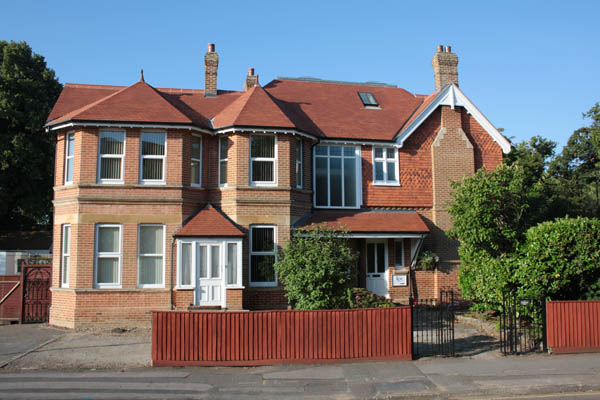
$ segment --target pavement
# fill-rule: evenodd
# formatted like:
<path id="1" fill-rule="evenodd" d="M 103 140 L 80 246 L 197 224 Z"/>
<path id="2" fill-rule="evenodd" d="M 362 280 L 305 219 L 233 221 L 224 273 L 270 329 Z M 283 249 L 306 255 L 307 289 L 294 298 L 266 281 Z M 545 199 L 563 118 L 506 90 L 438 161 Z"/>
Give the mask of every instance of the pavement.
<path id="1" fill-rule="evenodd" d="M 54 340 L 9 363 L 0 370 L 0 399 L 11 399 L 201 399 L 301 399 L 392 399 L 396 398 L 441 399 L 600 399 L 600 354 L 560 355 L 540 354 L 502 357 L 493 345 L 482 347 L 481 334 L 473 333 L 478 347 L 475 352 L 464 352 L 465 356 L 453 358 L 426 358 L 415 361 L 338 363 L 334 364 L 290 364 L 256 367 L 213 367 L 157 368 L 149 367 L 150 345 L 150 330 L 104 330 L 76 331 L 60 330 L 45 326 L 24 325 L 18 328 L 0 326 L 0 339 L 18 331 L 36 347 L 49 335 Z M 18 353 L 7 349 L 10 343 L 1 341 L 0 354 Z M 456 326 L 466 340 L 469 328 Z M 32 335 L 40 338 L 32 342 Z"/>

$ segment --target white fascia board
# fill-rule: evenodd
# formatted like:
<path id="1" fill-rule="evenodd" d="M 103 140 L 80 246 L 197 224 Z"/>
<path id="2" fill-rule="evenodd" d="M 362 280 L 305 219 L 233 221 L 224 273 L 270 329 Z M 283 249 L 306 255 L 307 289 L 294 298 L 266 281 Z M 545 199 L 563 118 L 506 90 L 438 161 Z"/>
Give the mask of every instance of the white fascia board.
<path id="1" fill-rule="evenodd" d="M 392 142 L 360 140 L 338 139 L 324 139 L 320 141 L 320 144 L 328 144 L 351 145 L 359 145 L 363 146 L 368 145 L 382 147 L 402 148 L 402 145 L 392 141 Z"/>
<path id="2" fill-rule="evenodd" d="M 209 134 L 215 134 L 209 130 L 204 129 L 189 125 L 179 125 L 157 124 L 131 123 L 117 123 L 119 122 L 112 123 L 90 122 L 79 122 L 74 121 L 45 128 L 50 131 L 51 131 L 78 126 L 108 127 L 127 128 L 138 128 L 161 129 L 184 129 L 191 130 Z"/>
<path id="3" fill-rule="evenodd" d="M 296 135 L 308 138 L 314 141 L 318 141 L 318 139 L 314 136 L 300 131 L 295 129 L 284 129 L 262 128 L 252 128 L 232 127 L 216 130 L 215 134 L 224 134 L 237 132 L 250 133 L 274 133 Z"/>
<path id="4" fill-rule="evenodd" d="M 344 237 L 351 238 L 379 239 L 394 238 L 408 238 L 421 239 L 425 238 L 428 234 L 410 233 L 354 233 L 350 232 L 343 235 Z M 309 236 L 309 233 L 304 233 L 296 228 L 296 232 L 298 232 L 298 235 L 302 237 Z"/>
<path id="5" fill-rule="evenodd" d="M 511 144 L 492 124 L 455 84 L 449 84 L 444 90 L 440 91 L 436 97 L 417 117 L 413 122 L 406 127 L 395 141 L 402 147 L 405 141 L 429 116 L 439 106 L 445 105 L 449 106 L 453 109 L 457 106 L 464 107 L 497 143 L 505 154 L 509 153 L 511 149 Z"/>

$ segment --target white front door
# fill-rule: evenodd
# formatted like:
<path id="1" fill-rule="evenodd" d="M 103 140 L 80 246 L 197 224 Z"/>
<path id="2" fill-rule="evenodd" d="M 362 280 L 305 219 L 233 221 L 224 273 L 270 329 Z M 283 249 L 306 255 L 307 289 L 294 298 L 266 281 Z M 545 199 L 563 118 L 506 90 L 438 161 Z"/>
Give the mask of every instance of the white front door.
<path id="1" fill-rule="evenodd" d="M 196 305 L 201 306 L 221 306 L 223 301 L 223 278 L 222 245 L 211 243 L 198 243 L 197 252 L 197 264 L 196 269 L 197 273 L 196 296 Z"/>
<path id="2" fill-rule="evenodd" d="M 367 266 L 366 289 L 378 295 L 388 297 L 389 295 L 387 277 L 388 268 L 387 257 L 387 241 L 367 241 L 366 247 L 367 252 L 366 257 Z"/>

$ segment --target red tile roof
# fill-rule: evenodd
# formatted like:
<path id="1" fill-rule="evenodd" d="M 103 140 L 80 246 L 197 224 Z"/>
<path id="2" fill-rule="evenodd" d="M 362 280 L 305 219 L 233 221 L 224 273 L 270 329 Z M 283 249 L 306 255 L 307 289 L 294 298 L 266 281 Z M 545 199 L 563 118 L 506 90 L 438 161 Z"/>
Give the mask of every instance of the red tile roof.
<path id="1" fill-rule="evenodd" d="M 301 224 L 302 229 L 308 227 L 312 224 L 324 224 L 336 228 L 341 224 L 353 233 L 428 233 L 429 229 L 419 214 L 415 212 L 399 211 L 316 211 L 308 220 Z"/>
<path id="2" fill-rule="evenodd" d="M 207 206 L 202 209 L 183 226 L 175 235 L 178 237 L 242 237 L 246 235 L 231 221 L 222 213 L 216 209 L 211 204 L 207 204 Z"/>

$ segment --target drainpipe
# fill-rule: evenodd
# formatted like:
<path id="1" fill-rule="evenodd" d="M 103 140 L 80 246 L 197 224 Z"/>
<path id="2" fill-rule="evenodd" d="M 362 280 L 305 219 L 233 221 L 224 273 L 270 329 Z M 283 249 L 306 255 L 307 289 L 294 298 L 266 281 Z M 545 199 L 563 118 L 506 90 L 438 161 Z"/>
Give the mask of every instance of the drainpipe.
<path id="1" fill-rule="evenodd" d="M 174 310 L 174 305 L 173 290 L 174 284 L 173 286 L 174 272 L 174 255 L 175 239 L 175 235 L 172 236 L 171 253 L 171 269 L 170 290 L 170 302 L 171 310 Z"/>

